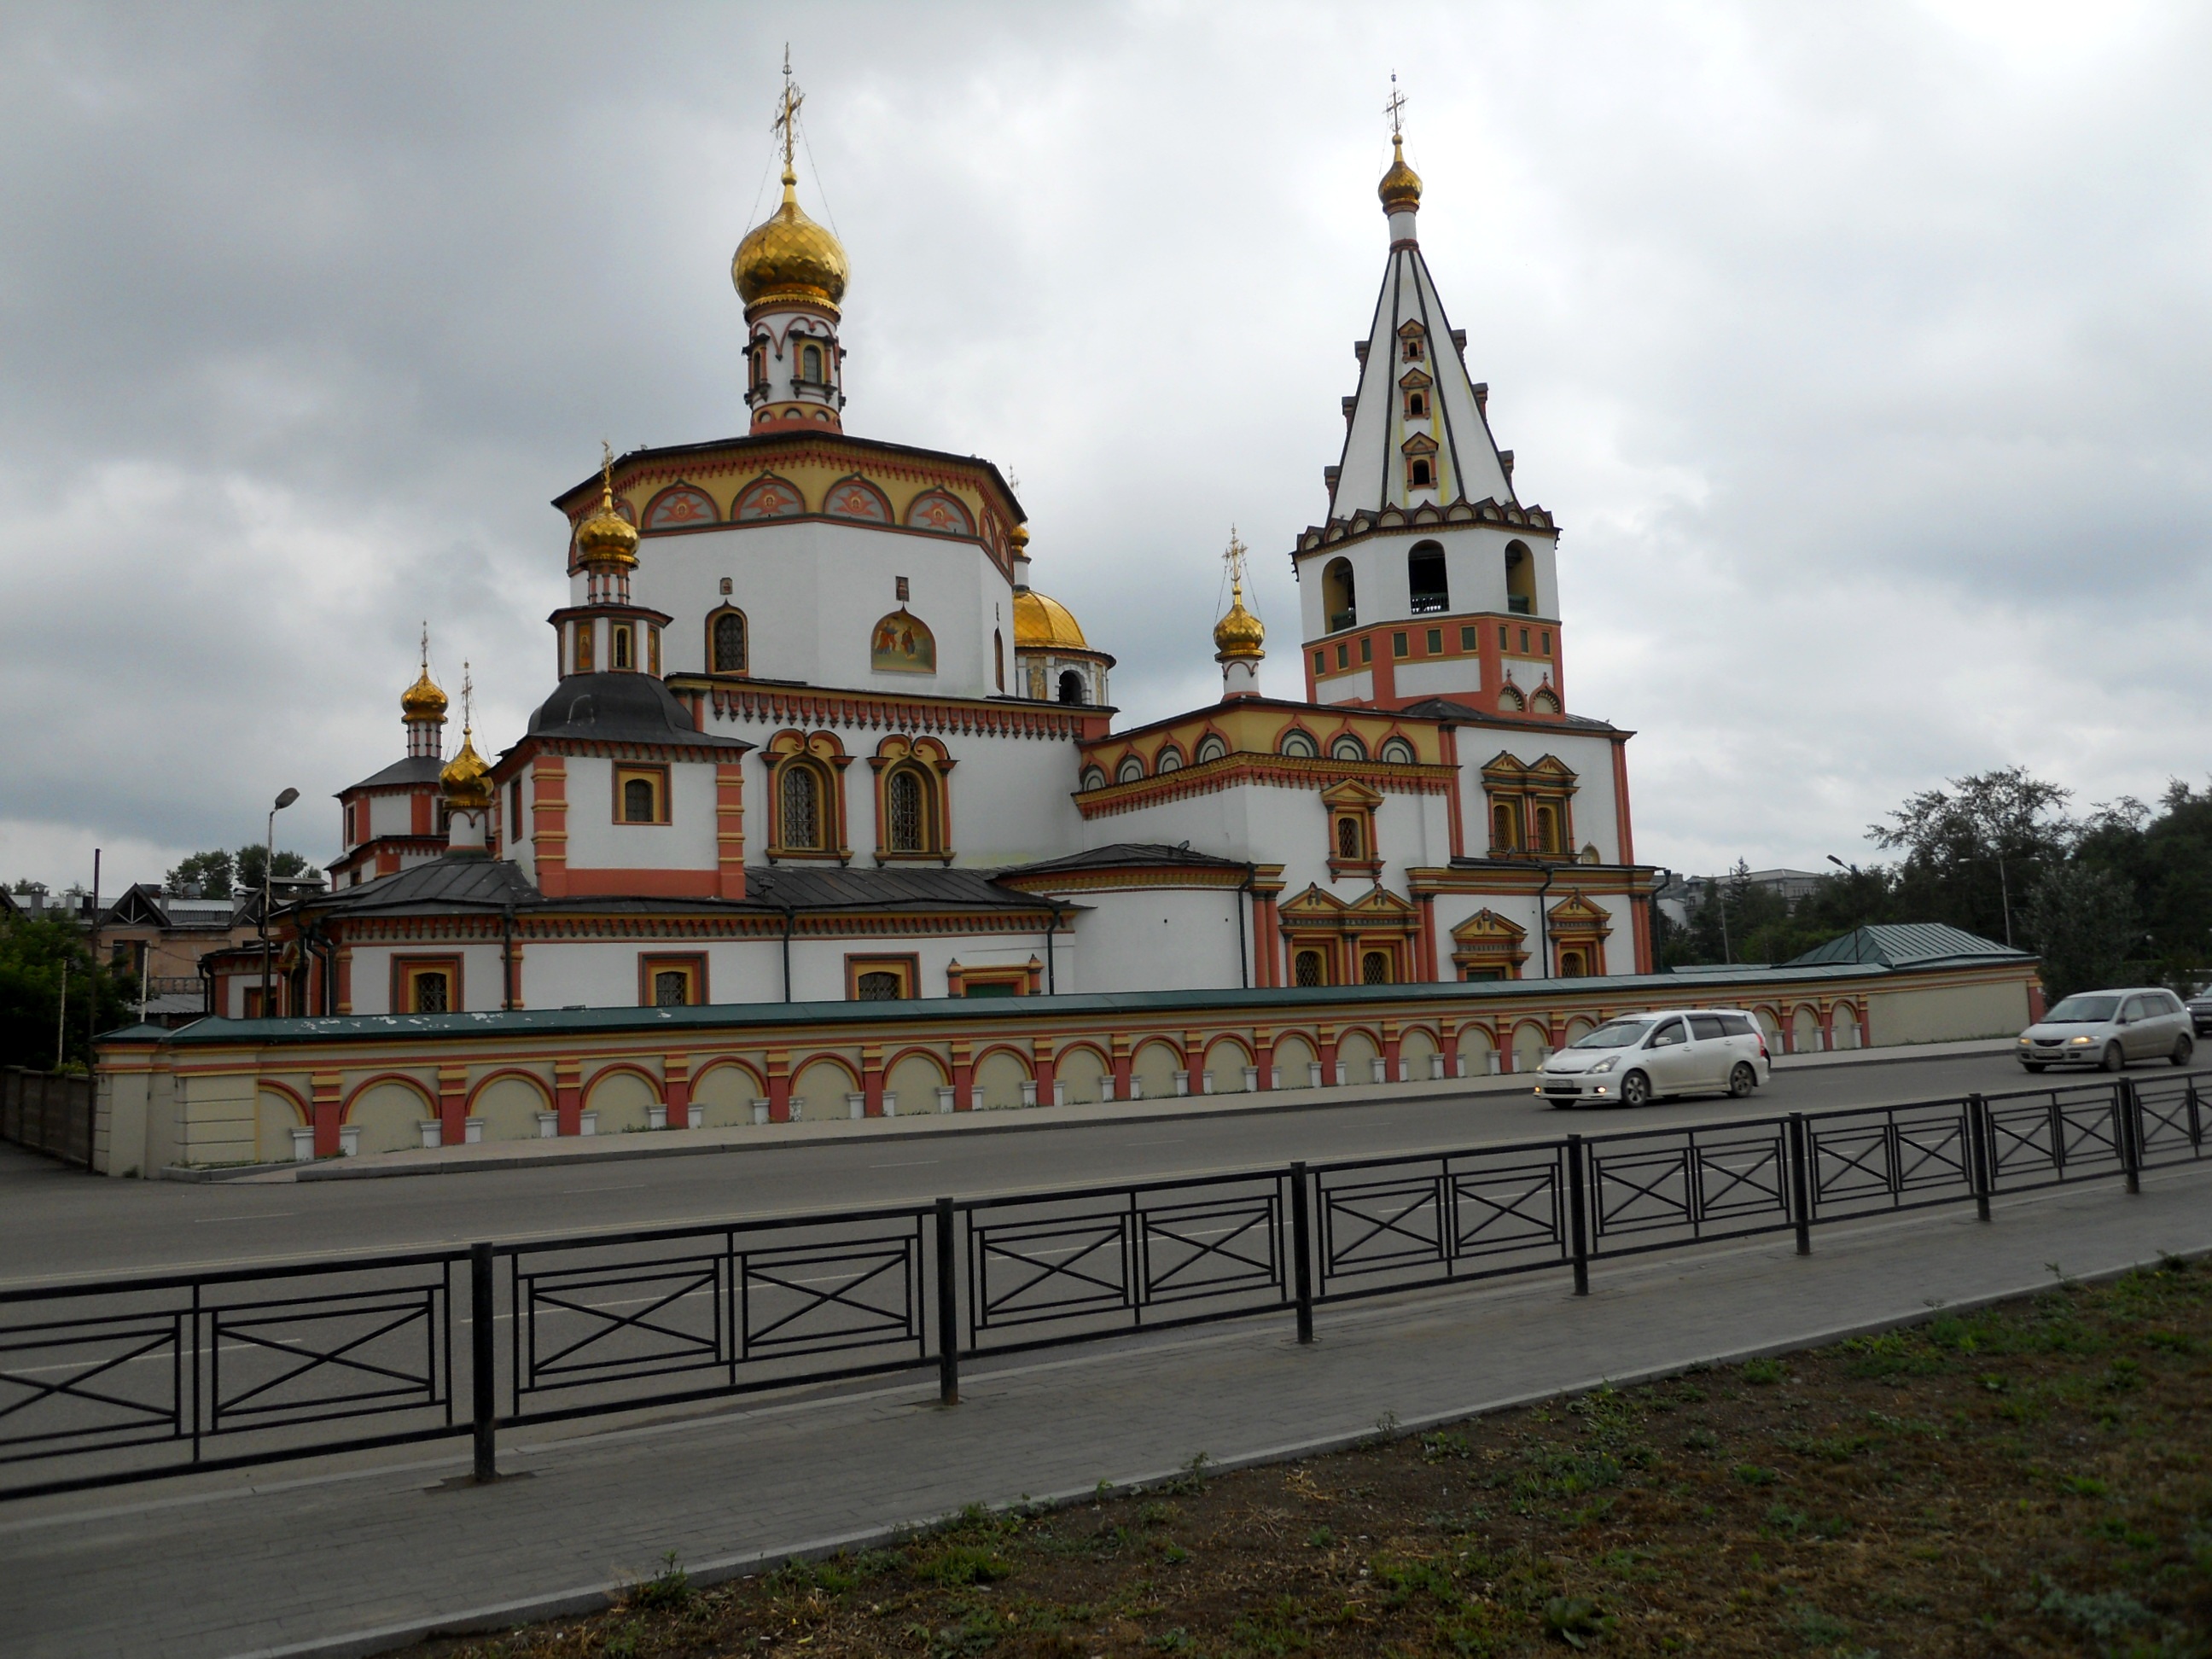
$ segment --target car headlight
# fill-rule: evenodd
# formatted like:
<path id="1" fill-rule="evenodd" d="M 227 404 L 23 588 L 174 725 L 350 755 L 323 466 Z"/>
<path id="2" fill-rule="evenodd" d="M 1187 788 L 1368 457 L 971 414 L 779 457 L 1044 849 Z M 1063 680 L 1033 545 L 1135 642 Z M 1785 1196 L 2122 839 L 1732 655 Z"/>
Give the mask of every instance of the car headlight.
<path id="1" fill-rule="evenodd" d="M 1603 1060 L 1590 1066 L 1589 1070 L 1591 1074 L 1607 1073 L 1613 1070 L 1619 1063 L 1619 1056 L 1613 1056 Z"/>
<path id="2" fill-rule="evenodd" d="M 2087 1036 L 2077 1036 L 2069 1040 L 2069 1046 L 2090 1046 L 2094 1040 Z"/>

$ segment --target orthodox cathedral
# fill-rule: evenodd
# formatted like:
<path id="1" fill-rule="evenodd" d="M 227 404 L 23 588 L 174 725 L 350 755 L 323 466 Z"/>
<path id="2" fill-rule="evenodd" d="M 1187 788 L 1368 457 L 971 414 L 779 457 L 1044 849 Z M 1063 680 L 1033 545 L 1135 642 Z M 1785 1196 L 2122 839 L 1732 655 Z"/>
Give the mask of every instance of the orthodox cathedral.
<path id="1" fill-rule="evenodd" d="M 1115 727 L 1109 654 L 1031 580 L 1030 536 L 1010 482 L 987 460 L 856 436 L 846 429 L 845 248 L 799 207 L 791 152 L 798 93 L 786 85 L 781 204 L 738 243 L 731 272 L 747 321 L 744 430 L 732 437 L 617 455 L 553 501 L 565 519 L 568 602 L 551 615 L 557 678 L 515 744 L 487 761 L 468 726 L 447 757 L 448 698 L 424 671 L 400 700 L 405 755 L 340 794 L 343 839 L 331 890 L 294 908 L 275 1012 L 343 1015 L 1564 978 L 1650 971 L 1650 871 L 1633 860 L 1624 730 L 1568 712 L 1553 517 L 1522 501 L 1416 236 L 1422 182 L 1396 150 L 1379 187 L 1389 249 L 1320 522 L 1296 537 L 1304 698 L 1261 696 L 1262 626 L 1243 603 L 1243 548 L 1231 538 L 1232 603 L 1215 629 L 1220 701 L 1133 730 Z M 258 974 L 223 981 L 220 1012 L 261 1013 Z"/>

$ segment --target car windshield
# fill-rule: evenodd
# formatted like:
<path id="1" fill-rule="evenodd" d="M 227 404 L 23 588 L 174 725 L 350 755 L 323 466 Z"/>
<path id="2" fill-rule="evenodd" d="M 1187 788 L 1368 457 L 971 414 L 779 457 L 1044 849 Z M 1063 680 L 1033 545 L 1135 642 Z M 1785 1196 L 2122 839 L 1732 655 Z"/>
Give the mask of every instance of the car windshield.
<path id="1" fill-rule="evenodd" d="M 1584 1035 L 1570 1045 L 1575 1048 L 1619 1048 L 1632 1046 L 1649 1030 L 1653 1022 L 1649 1019 L 1627 1019 L 1612 1022 Z"/>
<path id="2" fill-rule="evenodd" d="M 2045 1015 L 2044 1023 L 2102 1023 L 2113 1018 L 2121 1001 L 2120 996 L 2108 994 L 2081 994 L 2065 998 Z"/>

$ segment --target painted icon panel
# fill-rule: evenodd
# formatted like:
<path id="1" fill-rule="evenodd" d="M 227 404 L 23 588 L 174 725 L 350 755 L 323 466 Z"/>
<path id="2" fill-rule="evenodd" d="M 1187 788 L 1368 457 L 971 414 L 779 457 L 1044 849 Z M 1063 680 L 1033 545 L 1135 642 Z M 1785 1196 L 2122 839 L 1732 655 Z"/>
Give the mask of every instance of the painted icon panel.
<path id="1" fill-rule="evenodd" d="M 933 636 L 927 625 L 902 607 L 878 622 L 872 635 L 872 668 L 876 672 L 930 674 L 936 672 L 936 654 Z"/>

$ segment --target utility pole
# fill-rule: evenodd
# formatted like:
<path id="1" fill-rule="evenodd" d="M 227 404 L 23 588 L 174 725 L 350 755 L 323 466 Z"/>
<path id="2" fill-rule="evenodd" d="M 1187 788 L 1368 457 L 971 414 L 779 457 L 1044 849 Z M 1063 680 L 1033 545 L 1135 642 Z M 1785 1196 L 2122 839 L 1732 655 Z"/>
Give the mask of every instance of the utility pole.
<path id="1" fill-rule="evenodd" d="M 271 944 L 269 933 L 269 915 L 271 900 L 273 854 L 273 824 L 275 814 L 296 801 L 300 792 L 288 786 L 276 799 L 268 814 L 262 899 L 258 918 L 262 961 L 260 1018 L 272 1018 L 271 993 Z"/>
<path id="2" fill-rule="evenodd" d="M 69 963 L 65 954 L 61 963 L 60 1000 L 57 1032 L 57 1054 L 54 1070 L 58 1073 L 63 1068 L 65 1046 L 67 982 Z"/>

